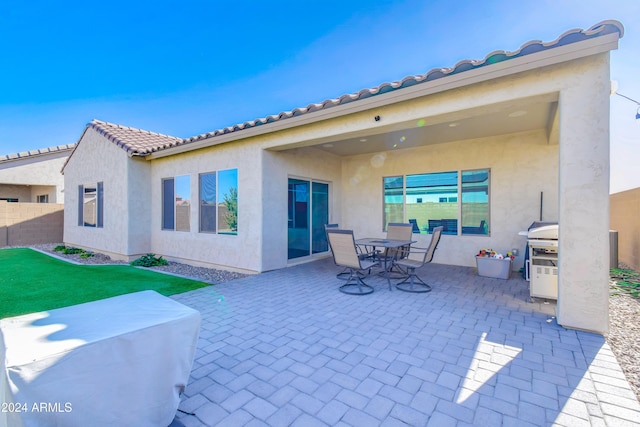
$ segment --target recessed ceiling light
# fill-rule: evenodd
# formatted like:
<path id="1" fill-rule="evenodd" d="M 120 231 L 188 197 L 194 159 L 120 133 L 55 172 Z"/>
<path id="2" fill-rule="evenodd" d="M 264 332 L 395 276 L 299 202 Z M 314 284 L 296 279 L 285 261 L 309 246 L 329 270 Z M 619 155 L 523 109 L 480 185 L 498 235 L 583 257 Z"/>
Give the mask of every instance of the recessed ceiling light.
<path id="1" fill-rule="evenodd" d="M 328 144 L 324 144 L 323 147 L 327 148 L 331 148 L 335 145 L 329 143 Z"/>
<path id="2" fill-rule="evenodd" d="M 508 117 L 513 118 L 521 117 L 527 114 L 528 112 L 524 110 L 518 110 L 508 114 Z"/>
<path id="3" fill-rule="evenodd" d="M 454 123 L 449 123 L 449 125 L 447 126 L 454 128 L 452 127 L 456 127 L 460 124 L 457 122 L 452 122 Z"/>
<path id="4" fill-rule="evenodd" d="M 365 142 L 368 140 L 366 138 L 362 138 L 361 137 L 360 142 Z"/>

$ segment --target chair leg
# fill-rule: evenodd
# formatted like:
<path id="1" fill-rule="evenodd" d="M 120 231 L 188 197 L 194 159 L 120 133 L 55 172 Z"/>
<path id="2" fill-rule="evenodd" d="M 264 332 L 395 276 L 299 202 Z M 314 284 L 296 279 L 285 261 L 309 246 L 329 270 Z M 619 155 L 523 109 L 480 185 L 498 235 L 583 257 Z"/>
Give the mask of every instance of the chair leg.
<path id="1" fill-rule="evenodd" d="M 337 278 L 342 280 L 346 280 L 348 279 L 350 275 L 349 268 L 346 267 L 344 270 L 336 275 Z"/>
<path id="2" fill-rule="evenodd" d="M 416 293 L 424 293 L 432 291 L 432 287 L 423 281 L 415 272 L 415 268 L 408 268 L 408 277 L 402 281 L 396 284 L 396 288 L 402 291 Z"/>
<path id="3" fill-rule="evenodd" d="M 358 272 L 351 268 L 350 269 L 350 275 L 345 284 L 339 287 L 339 290 L 344 293 L 351 295 L 364 295 L 372 293 L 374 289 L 363 281 Z"/>
<path id="4" fill-rule="evenodd" d="M 351 276 L 350 270 L 349 267 L 345 267 L 345 269 L 341 272 L 336 275 L 337 278 L 341 280 L 349 280 Z M 357 274 L 361 277 L 365 277 L 365 273 L 361 271 L 357 271 L 356 274 Z M 368 274 L 370 274 L 372 269 L 368 269 Z"/>

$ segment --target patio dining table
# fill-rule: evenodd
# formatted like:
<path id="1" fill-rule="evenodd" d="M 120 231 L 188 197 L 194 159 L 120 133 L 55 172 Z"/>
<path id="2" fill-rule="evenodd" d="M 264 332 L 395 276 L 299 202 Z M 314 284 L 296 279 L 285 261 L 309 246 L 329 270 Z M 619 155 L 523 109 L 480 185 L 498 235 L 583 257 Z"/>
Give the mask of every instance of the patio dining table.
<path id="1" fill-rule="evenodd" d="M 409 246 L 417 241 L 409 240 L 401 240 L 378 238 L 362 238 L 355 241 L 356 245 L 368 247 L 372 247 L 375 253 L 376 247 L 383 247 L 386 249 L 397 249 L 405 246 Z M 391 269 L 399 251 L 393 251 L 394 253 L 392 258 L 384 257 L 384 264 L 383 271 L 384 275 L 387 280 L 390 292 L 392 290 L 391 281 Z"/>

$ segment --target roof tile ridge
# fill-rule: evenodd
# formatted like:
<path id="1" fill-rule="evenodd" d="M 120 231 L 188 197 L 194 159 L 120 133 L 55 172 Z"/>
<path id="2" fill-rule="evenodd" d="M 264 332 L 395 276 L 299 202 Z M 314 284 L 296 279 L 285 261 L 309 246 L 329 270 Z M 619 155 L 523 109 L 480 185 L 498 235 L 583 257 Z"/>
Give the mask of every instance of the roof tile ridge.
<path id="1" fill-rule="evenodd" d="M 174 136 L 157 132 L 147 130 L 128 126 L 123 125 L 109 122 L 102 121 L 95 119 L 91 123 L 97 123 L 118 128 L 119 129 L 125 130 L 142 133 L 155 136 L 159 136 L 181 141 L 185 139 L 183 138 Z"/>
<path id="2" fill-rule="evenodd" d="M 108 130 L 107 126 L 119 127 L 119 125 L 112 123 L 107 122 L 94 119 L 86 126 L 92 128 L 112 142 L 117 146 L 123 149 L 130 155 L 140 155 L 139 151 L 131 146 Z"/>
<path id="3" fill-rule="evenodd" d="M 401 88 L 480 67 L 522 55 L 526 55 L 549 49 L 558 46 L 562 46 L 565 39 L 569 39 L 566 44 L 577 42 L 571 36 L 579 34 L 582 40 L 596 36 L 600 33 L 618 31 L 621 38 L 624 34 L 624 27 L 618 20 L 604 20 L 586 29 L 573 29 L 566 31 L 554 40 L 547 42 L 539 40 L 531 40 L 524 43 L 515 51 L 496 50 L 489 53 L 482 59 L 464 59 L 459 61 L 452 67 L 435 67 L 423 74 L 410 75 L 398 80 L 382 83 L 374 87 L 362 89 L 356 92 L 344 94 L 336 98 L 332 98 L 319 102 L 309 104 L 305 107 L 298 107 L 291 110 L 261 117 L 184 139 L 183 142 L 191 142 L 230 133 L 235 131 L 254 127 L 336 106 Z"/>
<path id="4" fill-rule="evenodd" d="M 35 149 L 24 151 L 5 154 L 0 154 L 0 162 L 9 160 L 13 160 L 22 159 L 28 157 L 41 155 L 55 153 L 62 151 L 70 150 L 75 147 L 75 144 L 63 144 L 65 145 L 60 145 L 48 147 L 43 147 Z"/>
<path id="5" fill-rule="evenodd" d="M 622 38 L 624 35 L 624 27 L 622 23 L 617 20 L 610 19 L 608 20 L 604 20 L 597 23 L 593 25 L 587 29 L 582 31 L 586 34 L 589 35 L 604 31 L 607 26 L 614 26 L 621 36 L 618 37 Z"/>
<path id="6" fill-rule="evenodd" d="M 131 156 L 145 156 L 151 153 L 164 149 L 173 147 L 184 144 L 187 140 L 182 138 L 141 129 L 95 119 L 87 126 L 91 127 L 97 131 L 119 147 L 123 149 Z M 172 140 L 173 142 L 169 144 L 163 144 L 157 147 L 151 147 L 140 149 L 131 144 L 114 134 L 111 128 L 128 131 L 148 136 L 153 136 L 165 138 Z"/>

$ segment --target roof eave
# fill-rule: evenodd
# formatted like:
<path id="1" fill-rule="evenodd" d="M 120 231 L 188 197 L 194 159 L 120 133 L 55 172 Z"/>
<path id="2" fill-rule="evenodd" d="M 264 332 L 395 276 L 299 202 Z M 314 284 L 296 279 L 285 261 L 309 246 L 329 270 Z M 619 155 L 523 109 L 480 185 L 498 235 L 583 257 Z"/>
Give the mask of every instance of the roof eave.
<path id="1" fill-rule="evenodd" d="M 150 160 L 253 137 L 297 127 L 354 113 L 360 112 L 457 88 L 522 72 L 565 62 L 617 49 L 620 33 L 615 32 L 608 34 L 561 46 L 455 74 L 375 96 L 297 116 L 221 135 L 216 135 L 144 155 L 145 159 Z"/>

